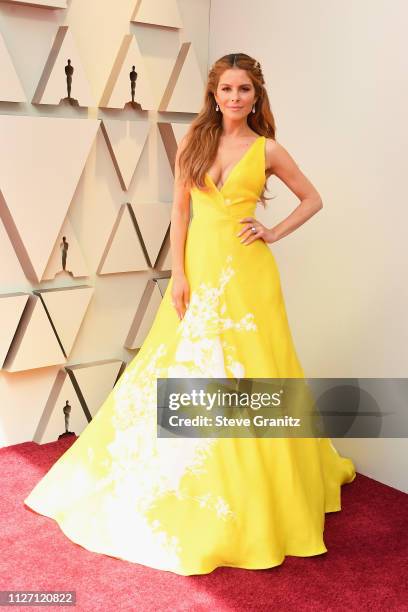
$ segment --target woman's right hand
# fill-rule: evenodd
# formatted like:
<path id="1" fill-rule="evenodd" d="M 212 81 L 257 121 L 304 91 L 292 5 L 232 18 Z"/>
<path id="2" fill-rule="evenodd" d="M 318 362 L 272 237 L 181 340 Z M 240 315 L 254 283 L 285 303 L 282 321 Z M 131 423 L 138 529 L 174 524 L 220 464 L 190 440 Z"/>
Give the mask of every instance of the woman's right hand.
<path id="1" fill-rule="evenodd" d="M 185 312 L 189 305 L 190 295 L 190 289 L 188 281 L 185 275 L 186 274 L 179 273 L 172 275 L 172 288 L 171 295 L 172 303 L 175 308 L 180 320 L 185 316 Z"/>

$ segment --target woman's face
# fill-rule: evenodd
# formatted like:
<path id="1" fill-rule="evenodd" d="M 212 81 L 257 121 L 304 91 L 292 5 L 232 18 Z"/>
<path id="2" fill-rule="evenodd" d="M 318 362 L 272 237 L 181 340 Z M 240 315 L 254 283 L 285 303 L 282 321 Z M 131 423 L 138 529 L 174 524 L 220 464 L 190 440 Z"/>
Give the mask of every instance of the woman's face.
<path id="1" fill-rule="evenodd" d="M 232 68 L 224 71 L 221 75 L 219 80 L 215 97 L 216 101 L 220 107 L 220 111 L 226 116 L 232 119 L 238 119 L 247 116 L 252 110 L 253 105 L 256 101 L 255 90 L 253 83 L 245 70 L 236 68 Z"/>

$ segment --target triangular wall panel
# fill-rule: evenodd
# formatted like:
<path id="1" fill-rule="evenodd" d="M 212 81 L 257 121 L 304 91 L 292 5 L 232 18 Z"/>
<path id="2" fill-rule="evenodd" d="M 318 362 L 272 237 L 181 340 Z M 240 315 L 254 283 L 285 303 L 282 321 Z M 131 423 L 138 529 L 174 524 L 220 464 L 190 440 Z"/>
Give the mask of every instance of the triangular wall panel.
<path id="1" fill-rule="evenodd" d="M 3 200 L 0 189 L 0 243 L 1 247 L 0 268 L 0 285 L 5 288 L 19 286 L 24 286 L 26 282 L 26 278 L 10 238 L 1 219 L 2 215 L 1 212 L 2 208 L 1 204 Z"/>
<path id="2" fill-rule="evenodd" d="M 86 107 L 95 106 L 88 81 L 73 36 L 67 26 L 60 26 L 57 31 L 56 36 L 35 93 L 32 102 L 38 104 L 58 105 L 64 99 L 68 96 L 65 68 L 69 58 L 73 70 L 71 92 L 71 98 L 77 101 L 78 105 Z"/>
<path id="3" fill-rule="evenodd" d="M 189 130 L 190 128 L 190 124 L 186 123 L 177 123 L 173 122 L 169 125 L 171 125 L 177 144 L 177 146 L 179 145 L 181 140 Z"/>
<path id="4" fill-rule="evenodd" d="M 194 113 L 198 113 L 202 107 L 204 100 L 204 95 L 205 85 L 202 79 L 200 69 L 193 46 L 189 41 L 182 44 L 172 72 L 161 102 L 158 111 Z"/>
<path id="5" fill-rule="evenodd" d="M 134 11 L 131 18 L 131 21 L 139 23 L 162 26 L 172 28 L 182 28 L 183 26 L 179 11 L 178 9 L 177 0 L 162 0 L 153 2 L 150 0 L 138 0 Z"/>
<path id="6" fill-rule="evenodd" d="M 148 121 L 128 121 L 108 120 L 104 119 L 102 123 L 102 130 L 123 190 L 128 190 L 133 176 L 149 134 L 150 125 Z"/>
<path id="7" fill-rule="evenodd" d="M 178 147 L 182 138 L 188 131 L 190 127 L 190 124 L 182 123 L 158 122 L 158 128 L 170 166 L 174 176 L 175 160 Z"/>
<path id="8" fill-rule="evenodd" d="M 160 291 L 162 297 L 164 297 L 165 292 L 168 286 L 170 280 L 170 276 L 166 277 L 162 277 L 158 278 L 155 279 Z"/>
<path id="9" fill-rule="evenodd" d="M 35 433 L 44 410 L 48 397 L 60 370 L 60 366 L 53 366 L 34 370 L 11 373 L 3 370 L 0 375 L 0 447 L 23 443 L 34 439 Z"/>
<path id="10" fill-rule="evenodd" d="M 164 240 L 171 221 L 171 203 L 165 203 L 135 203 L 131 204 L 143 241 L 149 257 L 151 267 L 154 267 L 158 255 Z"/>
<path id="11" fill-rule="evenodd" d="M 148 266 L 137 232 L 129 205 L 124 204 L 119 211 L 117 219 L 101 259 L 97 272 L 99 274 L 107 274 L 129 272 L 147 270 Z"/>
<path id="12" fill-rule="evenodd" d="M 26 102 L 26 97 L 23 89 L 6 46 L 5 42 L 1 33 L 0 34 L 0 102 Z"/>
<path id="13" fill-rule="evenodd" d="M 44 307 L 39 297 L 32 295 L 28 302 L 8 353 L 4 365 L 4 369 L 13 372 L 38 368 L 54 365 L 63 364 L 66 360 L 56 336 L 50 323 Z"/>
<path id="14" fill-rule="evenodd" d="M 66 427 L 64 408 L 67 404 L 71 409 L 68 416 L 68 431 L 72 432 L 79 436 L 88 424 L 88 422 L 78 397 L 70 379 L 62 367 L 59 372 L 50 394 L 35 434 L 34 439 L 37 443 L 42 444 L 57 441 L 60 435 L 65 433 Z"/>
<path id="15" fill-rule="evenodd" d="M 116 108 L 123 109 L 125 105 L 131 101 L 131 82 L 129 77 L 133 64 L 138 75 L 136 83 L 135 94 L 135 102 L 141 106 L 142 110 L 155 110 L 154 98 L 148 72 L 146 68 L 144 60 L 134 35 L 129 34 L 125 35 L 101 99 L 99 105 L 100 107 L 109 108 Z"/>
<path id="16" fill-rule="evenodd" d="M 172 269 L 172 265 L 171 248 L 169 248 L 167 252 L 166 256 L 163 262 L 161 269 L 166 270 L 170 270 Z"/>
<path id="17" fill-rule="evenodd" d="M 42 289 L 35 292 L 42 299 L 44 306 L 51 321 L 66 357 L 68 357 L 73 347 L 74 343 L 94 291 L 93 287 L 77 285 L 73 287 L 66 287 L 54 289 Z"/>
<path id="18" fill-rule="evenodd" d="M 33 282 L 38 282 L 42 277 L 64 220 L 96 134 L 99 124 L 99 120 L 85 119 L 15 116 L 0 115 L 0 181 L 3 198 L 0 197 L 0 214 L 26 276 Z"/>
<path id="19" fill-rule="evenodd" d="M 68 424 L 68 429 L 78 435 L 84 430 L 110 392 L 118 376 L 124 368 L 124 362 L 117 360 L 104 360 L 104 361 L 68 366 L 59 370 L 50 392 L 44 409 L 36 429 L 33 440 L 39 443 L 45 443 L 57 440 L 59 435 L 63 434 L 65 430 L 65 417 L 63 409 L 67 401 L 71 408 Z"/>
<path id="20" fill-rule="evenodd" d="M 123 370 L 125 366 L 124 362 L 117 360 L 105 360 L 100 362 L 83 364 L 72 366 L 67 366 L 66 368 L 76 389 L 81 401 L 92 418 L 94 417 L 103 403 L 111 392 L 118 377 Z"/>
<path id="21" fill-rule="evenodd" d="M 127 337 L 124 344 L 126 348 L 131 349 L 140 348 L 151 328 L 162 300 L 162 294 L 157 284 L 154 279 L 149 279 L 139 305 Z"/>
<path id="22" fill-rule="evenodd" d="M 30 294 L 18 293 L 0 295 L 0 368 L 2 367 L 6 356 L 27 302 Z"/>
<path id="23" fill-rule="evenodd" d="M 162 249 L 155 267 L 161 271 L 166 271 L 172 269 L 172 265 L 171 252 L 169 234 L 167 239 L 166 239 Z"/>

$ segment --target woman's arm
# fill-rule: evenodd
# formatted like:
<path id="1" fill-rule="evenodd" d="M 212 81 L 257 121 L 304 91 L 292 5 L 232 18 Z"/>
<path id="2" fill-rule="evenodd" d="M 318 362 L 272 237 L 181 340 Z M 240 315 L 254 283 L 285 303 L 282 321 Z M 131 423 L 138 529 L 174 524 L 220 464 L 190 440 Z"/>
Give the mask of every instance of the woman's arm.
<path id="1" fill-rule="evenodd" d="M 189 286 L 185 273 L 184 262 L 186 237 L 190 219 L 190 191 L 180 179 L 179 156 L 185 145 L 185 136 L 181 141 L 177 150 L 175 162 L 175 175 L 173 201 L 171 213 L 170 240 L 172 263 L 172 301 L 180 320 L 184 317 L 185 311 L 188 306 L 189 300 Z"/>
<path id="2" fill-rule="evenodd" d="M 172 262 L 172 276 L 180 275 L 184 275 L 184 256 L 186 236 L 190 218 L 190 190 L 185 187 L 184 183 L 180 180 L 179 161 L 180 154 L 185 144 L 184 137 L 180 143 L 177 150 L 175 162 L 175 173 L 173 199 L 171 214 L 170 239 Z"/>
<path id="3" fill-rule="evenodd" d="M 268 139 L 266 145 L 266 165 L 269 170 L 285 183 L 292 192 L 300 199 L 300 203 L 286 218 L 271 229 L 271 236 L 274 241 L 281 239 L 299 227 L 323 207 L 322 200 L 319 193 L 310 181 L 302 172 L 294 160 L 284 147 L 272 139 Z"/>
<path id="4" fill-rule="evenodd" d="M 266 242 L 272 243 L 288 235 L 304 223 L 323 207 L 322 199 L 314 186 L 302 172 L 294 160 L 285 148 L 274 140 L 268 138 L 266 142 L 266 166 L 269 176 L 273 174 L 283 181 L 294 194 L 299 198 L 300 202 L 298 206 L 283 220 L 272 228 L 268 229 L 252 217 L 246 217 L 240 221 L 246 224 L 237 236 L 244 235 L 242 242 L 249 245 L 253 240 L 261 238 Z M 251 225 L 255 225 L 257 229 L 257 234 L 251 234 Z"/>

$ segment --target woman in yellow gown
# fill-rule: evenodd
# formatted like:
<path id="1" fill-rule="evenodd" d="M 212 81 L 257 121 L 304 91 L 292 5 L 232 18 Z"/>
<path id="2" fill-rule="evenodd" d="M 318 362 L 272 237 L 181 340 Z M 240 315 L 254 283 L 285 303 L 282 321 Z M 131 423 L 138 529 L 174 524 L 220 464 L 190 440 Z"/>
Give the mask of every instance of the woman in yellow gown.
<path id="1" fill-rule="evenodd" d="M 89 550 L 183 575 L 206 574 L 220 566 L 260 569 L 281 565 L 286 555 L 309 556 L 327 552 L 323 537 L 325 513 L 341 510 L 341 486 L 357 476 L 351 460 L 340 456 L 328 438 L 157 438 L 156 378 L 198 377 L 304 377 L 290 333 L 277 266 L 268 244 L 291 232 L 322 206 L 317 192 L 275 137 L 275 127 L 259 63 L 243 53 L 221 57 L 210 70 L 203 109 L 193 122 L 177 153 L 171 231 L 173 264 L 172 275 L 151 328 L 143 344 L 85 430 L 39 482 L 23 502 L 33 510 L 54 519 L 69 538 Z M 303 202 L 287 219 L 273 229 L 266 228 L 253 217 L 257 201 L 263 200 L 266 175 L 276 173 Z M 189 224 L 190 195 L 194 216 Z M 188 175 L 194 179 L 188 189 Z"/>

